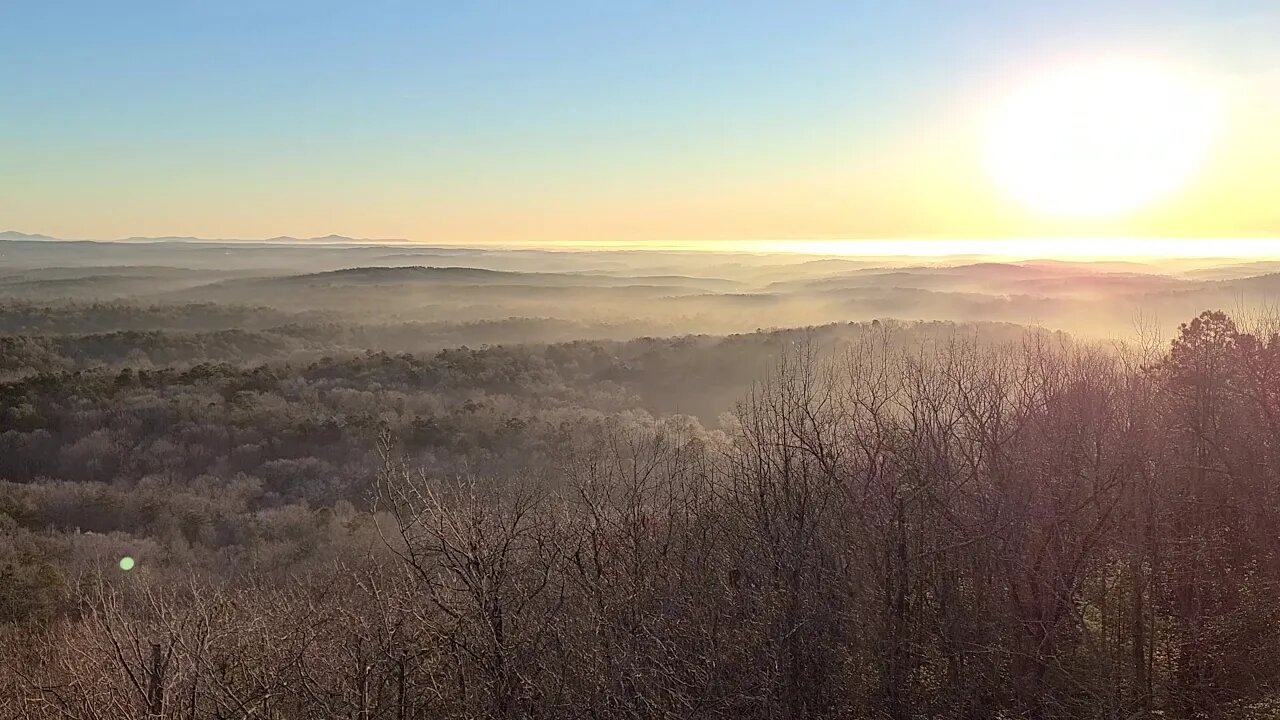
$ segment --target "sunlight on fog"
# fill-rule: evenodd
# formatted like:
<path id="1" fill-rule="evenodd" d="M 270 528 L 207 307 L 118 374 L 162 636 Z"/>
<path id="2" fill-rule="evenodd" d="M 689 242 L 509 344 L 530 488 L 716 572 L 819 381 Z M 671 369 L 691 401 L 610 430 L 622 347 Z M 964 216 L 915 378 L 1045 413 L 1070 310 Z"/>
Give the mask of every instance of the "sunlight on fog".
<path id="1" fill-rule="evenodd" d="M 937 257 L 973 255 L 1016 258 L 1052 258 L 1095 259 L 1182 257 L 1196 258 L 1273 257 L 1280 256 L 1280 240 L 1259 238 L 1048 238 L 1044 239 L 973 239 L 809 240 L 794 240 L 760 241 L 737 244 L 739 249 L 775 252 L 824 253 L 850 256 L 908 256 Z M 715 244 L 703 244 L 702 249 L 715 249 Z"/>

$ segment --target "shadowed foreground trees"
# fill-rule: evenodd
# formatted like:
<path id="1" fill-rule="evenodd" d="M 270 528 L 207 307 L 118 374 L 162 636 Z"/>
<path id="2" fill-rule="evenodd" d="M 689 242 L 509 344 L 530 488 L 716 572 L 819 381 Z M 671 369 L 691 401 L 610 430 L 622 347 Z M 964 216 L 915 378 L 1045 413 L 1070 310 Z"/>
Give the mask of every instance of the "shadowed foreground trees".
<path id="1" fill-rule="evenodd" d="M 1243 333 L 1222 313 L 1207 313 L 1184 327 L 1166 354 L 1150 357 L 1032 335 L 1015 346 L 935 339 L 903 344 L 888 325 L 832 358 L 804 346 L 787 354 L 719 433 L 685 419 L 606 415 L 559 429 L 548 462 L 512 476 L 428 473 L 409 467 L 389 440 L 373 506 L 342 520 L 355 540 L 329 564 L 287 576 L 188 577 L 174 568 L 143 569 L 129 575 L 66 577 L 72 609 L 0 628 L 0 717 L 31 718 L 691 718 L 1270 718 L 1280 711 L 1280 509 L 1280 338 Z"/>

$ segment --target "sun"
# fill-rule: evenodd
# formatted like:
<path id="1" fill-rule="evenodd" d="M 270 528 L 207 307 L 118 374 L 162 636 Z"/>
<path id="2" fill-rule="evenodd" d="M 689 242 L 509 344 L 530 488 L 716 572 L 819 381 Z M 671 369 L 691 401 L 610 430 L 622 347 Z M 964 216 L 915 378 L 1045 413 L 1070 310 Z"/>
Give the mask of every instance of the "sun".
<path id="1" fill-rule="evenodd" d="M 1174 192 L 1192 179 L 1204 160 L 1220 127 L 1221 109 L 1217 96 L 1206 83 L 1159 63 L 1140 61 L 1109 61 L 1070 65 L 1045 73 L 1013 91 L 994 107 L 985 125 L 985 160 L 991 177 L 1004 193 L 1035 211 L 1063 218 L 1104 218 L 1136 210 Z"/>

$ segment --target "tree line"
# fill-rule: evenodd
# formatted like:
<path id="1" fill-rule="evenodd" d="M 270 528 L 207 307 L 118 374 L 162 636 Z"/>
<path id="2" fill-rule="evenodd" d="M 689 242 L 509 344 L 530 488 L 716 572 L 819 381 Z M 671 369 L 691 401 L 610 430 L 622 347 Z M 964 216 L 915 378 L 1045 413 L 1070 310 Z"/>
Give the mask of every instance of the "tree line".
<path id="1" fill-rule="evenodd" d="M 1209 312 L 1186 324 L 1171 344 L 1106 347 L 1038 333 L 992 342 L 961 334 L 911 334 L 889 323 L 870 327 L 833 353 L 806 342 L 786 342 L 780 359 L 713 430 L 691 417 L 610 410 L 553 416 L 568 405 L 549 400 L 538 422 L 495 432 L 538 436 L 538 452 L 523 447 L 505 462 L 430 464 L 402 427 L 373 426 L 367 449 L 373 469 L 365 497 L 311 505 L 270 537 L 279 551 L 293 541 L 326 547 L 303 563 L 272 563 L 264 544 L 217 569 L 149 559 L 127 574 L 110 565 L 130 548 L 109 533 L 97 539 L 101 563 L 38 565 L 19 546 L 0 558 L 0 569 L 34 588 L 45 575 L 59 605 L 47 613 L 12 614 L 0 635 L 0 715 L 21 718 L 568 717 L 601 718 L 1270 718 L 1280 706 L 1280 550 L 1277 470 L 1280 466 L 1280 334 L 1239 328 L 1225 313 Z M 466 353 L 440 364 L 499 387 L 546 386 L 549 376 Z M 30 482 L 15 487 L 0 517 L 21 515 Z M 9 519 L 10 533 L 35 543 L 38 522 Z M 243 505 L 268 524 L 272 507 Z M 390 360 L 369 361 L 367 372 L 385 373 Z M 403 359 L 397 373 L 422 369 Z"/>

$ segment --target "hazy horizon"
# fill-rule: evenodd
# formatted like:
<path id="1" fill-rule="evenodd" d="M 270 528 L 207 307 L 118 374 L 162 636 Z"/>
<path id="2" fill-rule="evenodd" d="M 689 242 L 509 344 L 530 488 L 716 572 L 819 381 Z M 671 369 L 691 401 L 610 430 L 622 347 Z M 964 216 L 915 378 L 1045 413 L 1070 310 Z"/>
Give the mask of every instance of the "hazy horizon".
<path id="1" fill-rule="evenodd" d="M 147 236 L 62 238 L 44 234 L 10 230 L 0 231 L 0 240 L 32 239 L 56 241 L 125 242 L 269 243 L 309 245 L 345 245 L 472 248 L 483 249 L 569 251 L 612 250 L 671 252 L 773 253 L 827 257 L 926 258 L 942 260 L 949 258 L 980 257 L 1015 261 L 1041 259 L 1102 260 L 1144 259 L 1249 260 L 1280 259 L 1280 238 L 928 238 L 796 240 L 762 240 L 678 242 L 644 242 L 574 241 L 540 243 L 423 241 L 406 238 L 378 238 L 330 234 L 316 237 L 291 236 L 224 238 L 169 235 Z"/>

